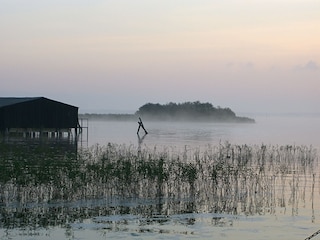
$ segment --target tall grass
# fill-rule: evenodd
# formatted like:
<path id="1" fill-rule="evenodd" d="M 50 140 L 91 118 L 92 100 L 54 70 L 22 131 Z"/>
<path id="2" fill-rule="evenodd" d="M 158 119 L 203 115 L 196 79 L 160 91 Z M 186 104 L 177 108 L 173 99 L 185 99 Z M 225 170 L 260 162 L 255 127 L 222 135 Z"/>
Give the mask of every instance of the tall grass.
<path id="1" fill-rule="evenodd" d="M 6 163 L 4 171 L 11 173 L 0 177 L 0 207 L 23 206 L 30 204 L 46 204 L 53 203 L 87 201 L 103 199 L 107 203 L 117 202 L 120 206 L 133 202 L 140 202 L 132 208 L 126 208 L 129 212 L 133 209 L 140 214 L 150 214 L 147 203 L 156 201 L 157 208 L 152 210 L 160 214 L 170 215 L 175 213 L 198 212 L 208 212 L 238 214 L 252 214 L 270 212 L 274 212 L 277 207 L 292 206 L 293 215 L 297 210 L 299 201 L 306 201 L 306 192 L 313 186 L 312 197 L 320 192 L 314 191 L 316 178 L 320 182 L 317 151 L 310 146 L 301 146 L 234 145 L 227 143 L 195 149 L 186 147 L 178 152 L 168 149 L 146 149 L 139 151 L 133 146 L 110 144 L 104 146 L 96 145 L 88 149 L 80 149 L 76 155 L 64 155 L 60 165 L 55 163 L 56 159 L 42 153 L 32 157 L 36 165 L 22 160 L 18 153 L 18 159 L 2 159 Z"/>

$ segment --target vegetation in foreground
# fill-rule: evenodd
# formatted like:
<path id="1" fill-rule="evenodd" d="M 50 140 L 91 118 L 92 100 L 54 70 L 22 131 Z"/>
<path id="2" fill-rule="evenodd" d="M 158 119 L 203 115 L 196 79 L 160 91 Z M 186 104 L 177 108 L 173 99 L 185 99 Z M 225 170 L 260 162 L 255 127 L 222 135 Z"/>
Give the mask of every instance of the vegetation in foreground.
<path id="1" fill-rule="evenodd" d="M 16 145 L 1 146 L 0 160 L 0 227 L 40 225 L 44 226 L 61 224 L 101 215 L 130 214 L 148 217 L 152 216 L 191 213 L 217 213 L 254 215 L 255 214 L 273 214 L 280 208 L 292 207 L 292 211 L 298 211 L 298 202 L 313 202 L 314 198 L 318 198 L 318 154 L 312 147 L 300 146 L 233 145 L 226 143 L 215 146 L 209 146 L 204 149 L 193 149 L 187 147 L 176 152 L 169 149 L 148 149 L 140 150 L 132 146 L 109 144 L 105 146 L 98 145 L 75 152 L 62 150 L 58 155 L 51 146 L 27 147 L 28 151 Z"/>
<path id="2" fill-rule="evenodd" d="M 138 111 L 134 114 L 83 114 L 79 116 L 82 117 L 94 119 L 113 120 L 136 120 L 140 116 L 148 120 L 155 120 L 166 121 L 170 120 L 177 121 L 202 121 L 225 122 L 232 122 L 251 123 L 255 123 L 254 119 L 246 117 L 239 117 L 229 108 L 214 107 L 211 103 L 201 103 L 198 101 L 194 102 L 176 103 L 171 102 L 167 104 L 162 105 L 158 103 L 156 104 L 152 103 L 148 103 L 140 107 Z"/>

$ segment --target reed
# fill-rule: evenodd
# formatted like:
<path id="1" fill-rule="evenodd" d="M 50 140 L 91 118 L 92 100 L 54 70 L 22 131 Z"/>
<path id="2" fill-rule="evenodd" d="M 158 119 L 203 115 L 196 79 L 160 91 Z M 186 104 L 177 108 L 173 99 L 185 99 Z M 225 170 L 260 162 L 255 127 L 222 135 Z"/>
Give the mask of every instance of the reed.
<path id="1" fill-rule="evenodd" d="M 63 155 L 59 161 L 55 155 L 42 152 L 32 157 L 32 162 L 22 152 L 5 156 L 2 162 L 0 180 L 0 208 L 3 214 L 9 206 L 17 205 L 22 207 L 31 204 L 48 204 L 60 202 L 92 201 L 102 199 L 107 202 L 118 201 L 118 206 L 122 206 L 121 202 L 127 203 L 136 200 L 144 202 L 139 206 L 128 208 L 127 211 L 140 211 L 139 214 L 151 214 L 144 206 L 146 202 L 157 200 L 154 211 L 160 214 L 195 212 L 210 212 L 238 214 L 252 214 L 276 211 L 276 207 L 292 205 L 295 210 L 300 199 L 305 200 L 306 195 L 305 190 L 310 184 L 310 175 L 314 180 L 319 171 L 317 150 L 309 146 L 303 146 L 233 145 L 229 143 L 224 143 L 216 146 L 208 146 L 204 148 L 187 148 L 174 151 L 170 148 L 162 149 L 146 149 L 139 151 L 133 146 L 110 144 L 104 146 L 96 145 L 86 149 L 80 149 L 76 155 L 72 154 Z M 313 197 L 317 194 L 313 187 Z"/>

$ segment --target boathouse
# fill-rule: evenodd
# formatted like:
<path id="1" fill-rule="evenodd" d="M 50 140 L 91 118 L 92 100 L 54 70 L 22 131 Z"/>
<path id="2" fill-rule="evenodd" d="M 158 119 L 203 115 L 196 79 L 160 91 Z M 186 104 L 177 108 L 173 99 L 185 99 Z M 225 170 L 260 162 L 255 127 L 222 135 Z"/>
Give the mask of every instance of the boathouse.
<path id="1" fill-rule="evenodd" d="M 76 135 L 79 127 L 78 116 L 78 107 L 73 106 L 60 102 L 43 97 L 26 97 L 22 98 L 6 97 L 0 97 L 0 132 L 4 134 L 12 132 L 22 132 L 25 134 L 33 134 L 36 132 L 40 134 L 45 133 L 55 133 L 60 134 L 64 132 L 69 132 L 73 129 Z"/>

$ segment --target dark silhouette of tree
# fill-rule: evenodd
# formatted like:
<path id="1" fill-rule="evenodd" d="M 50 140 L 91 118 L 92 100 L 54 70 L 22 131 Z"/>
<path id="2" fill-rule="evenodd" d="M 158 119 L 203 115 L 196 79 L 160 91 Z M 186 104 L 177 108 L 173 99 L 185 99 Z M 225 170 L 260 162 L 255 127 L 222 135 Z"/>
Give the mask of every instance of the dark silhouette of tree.
<path id="1" fill-rule="evenodd" d="M 251 119 L 245 118 L 241 118 L 237 117 L 235 113 L 229 108 L 214 107 L 211 103 L 202 103 L 198 101 L 193 102 L 175 103 L 172 102 L 162 105 L 158 103 L 148 103 L 140 107 L 136 114 L 136 115 L 143 116 L 150 119 L 167 120 L 171 119 L 176 120 L 183 120 L 181 119 L 190 120 L 209 120 L 224 121 L 233 120 L 248 121 Z"/>
<path id="2" fill-rule="evenodd" d="M 245 117 L 239 117 L 229 108 L 214 107 L 210 102 L 202 103 L 199 101 L 194 102 L 174 103 L 172 102 L 162 105 L 158 103 L 147 103 L 142 106 L 138 109 L 135 114 L 82 114 L 81 117 L 87 118 L 112 120 L 119 121 L 132 120 L 136 121 L 138 117 L 143 117 L 144 119 L 157 120 L 175 120 L 198 121 L 208 121 L 231 122 L 246 122 L 255 123 L 254 119 L 252 119 Z"/>

